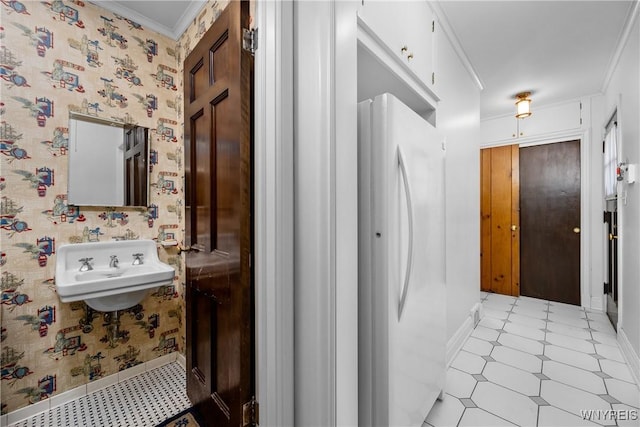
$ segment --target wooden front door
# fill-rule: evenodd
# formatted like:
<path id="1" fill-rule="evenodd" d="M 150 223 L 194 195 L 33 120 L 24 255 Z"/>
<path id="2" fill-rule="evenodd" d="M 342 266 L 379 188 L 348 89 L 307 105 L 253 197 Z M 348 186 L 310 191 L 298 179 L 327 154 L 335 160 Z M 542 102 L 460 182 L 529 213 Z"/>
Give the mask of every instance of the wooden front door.
<path id="1" fill-rule="evenodd" d="M 518 296 L 520 292 L 519 288 L 520 280 L 520 264 L 519 246 L 520 242 L 519 225 L 519 166 L 518 145 L 481 149 L 481 290 L 508 295 Z"/>
<path id="2" fill-rule="evenodd" d="M 520 194 L 521 216 L 521 294 L 542 299 L 580 305 L 580 140 L 520 148 Z"/>
<path id="3" fill-rule="evenodd" d="M 231 1 L 223 12 L 186 59 L 184 65 L 186 180 L 185 184 L 186 224 L 185 236 L 186 254 L 186 319 L 187 395 L 210 426 L 243 426 L 243 405 L 251 400 L 254 393 L 254 296 L 251 264 L 252 240 L 252 134 L 251 107 L 253 72 L 253 60 L 250 53 L 242 49 L 242 28 L 249 28 L 249 2 Z"/>

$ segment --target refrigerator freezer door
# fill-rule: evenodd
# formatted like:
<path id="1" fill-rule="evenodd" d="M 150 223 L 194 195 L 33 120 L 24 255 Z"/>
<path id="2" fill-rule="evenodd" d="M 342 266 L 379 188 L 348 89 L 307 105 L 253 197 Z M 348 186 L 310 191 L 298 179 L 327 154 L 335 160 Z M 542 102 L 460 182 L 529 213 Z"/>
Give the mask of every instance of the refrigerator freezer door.
<path id="1" fill-rule="evenodd" d="M 371 160 L 369 175 L 370 186 L 371 226 L 369 237 L 372 243 L 370 277 L 361 277 L 360 287 L 368 290 L 370 300 L 360 304 L 370 305 L 370 370 L 374 376 L 371 382 L 371 425 L 404 426 L 421 426 L 425 418 L 444 385 L 445 363 L 445 314 L 444 153 L 442 139 L 431 125 L 391 95 L 386 94 L 376 97 L 371 105 L 370 120 L 370 141 L 366 144 Z M 361 213 L 367 209 L 361 205 Z"/>

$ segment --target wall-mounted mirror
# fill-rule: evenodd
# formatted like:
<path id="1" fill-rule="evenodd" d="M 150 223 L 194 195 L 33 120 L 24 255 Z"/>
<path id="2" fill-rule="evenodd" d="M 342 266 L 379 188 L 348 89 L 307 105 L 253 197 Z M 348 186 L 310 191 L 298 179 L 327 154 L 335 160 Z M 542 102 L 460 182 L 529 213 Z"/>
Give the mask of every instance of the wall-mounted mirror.
<path id="1" fill-rule="evenodd" d="M 68 204 L 80 206 L 141 206 L 145 207 L 149 205 L 148 173 L 149 157 L 148 129 L 146 128 L 75 113 L 71 113 L 69 121 L 69 167 Z"/>

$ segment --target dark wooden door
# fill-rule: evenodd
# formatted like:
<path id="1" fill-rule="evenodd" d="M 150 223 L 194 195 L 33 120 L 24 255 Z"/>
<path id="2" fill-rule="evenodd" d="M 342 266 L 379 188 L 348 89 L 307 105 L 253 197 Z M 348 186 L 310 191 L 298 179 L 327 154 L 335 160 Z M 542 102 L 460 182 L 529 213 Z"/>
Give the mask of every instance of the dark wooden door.
<path id="1" fill-rule="evenodd" d="M 124 148 L 125 170 L 125 205 L 130 206 L 148 206 L 147 181 L 147 149 L 148 129 L 138 126 L 125 128 Z"/>
<path id="2" fill-rule="evenodd" d="M 519 224 L 519 163 L 518 145 L 481 149 L 481 290 L 515 296 L 520 295 L 520 264 L 519 247 L 520 243 Z"/>
<path id="3" fill-rule="evenodd" d="M 580 305 L 580 187 L 580 140 L 520 148 L 520 196 L 521 218 L 521 294 L 542 299 Z"/>
<path id="4" fill-rule="evenodd" d="M 253 60 L 250 53 L 242 49 L 242 28 L 249 28 L 249 2 L 231 1 L 184 63 L 186 180 L 185 184 L 186 228 L 185 232 L 187 285 L 186 289 L 187 391 L 189 397 L 210 426 L 243 426 L 243 405 L 251 400 L 254 392 L 254 319 L 253 280 L 251 267 L 252 237 L 251 217 L 252 211 L 252 142 L 251 107 L 253 72 Z"/>
<path id="5" fill-rule="evenodd" d="M 614 327 L 617 331 L 618 309 L 618 238 L 617 211 L 605 211 L 604 216 L 607 232 L 607 251 L 606 255 L 607 259 L 607 281 L 605 284 L 605 291 L 607 314 Z"/>

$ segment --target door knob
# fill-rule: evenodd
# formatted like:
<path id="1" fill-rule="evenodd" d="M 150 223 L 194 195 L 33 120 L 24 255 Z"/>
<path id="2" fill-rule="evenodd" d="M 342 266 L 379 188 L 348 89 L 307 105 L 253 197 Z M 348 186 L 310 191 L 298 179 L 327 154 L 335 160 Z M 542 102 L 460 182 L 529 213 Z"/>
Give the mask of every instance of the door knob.
<path id="1" fill-rule="evenodd" d="M 574 229 L 573 227 L 573 232 L 577 234 L 579 234 L 581 230 L 580 229 L 579 227 L 575 227 Z"/>
<path id="2" fill-rule="evenodd" d="M 511 225 L 511 229 L 512 231 L 516 231 L 518 228 L 518 226 L 516 225 Z"/>
<path id="3" fill-rule="evenodd" d="M 609 235 L 609 240 L 611 241 L 615 239 L 618 239 L 618 236 L 617 235 L 613 235 L 611 232 Z"/>

